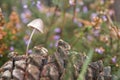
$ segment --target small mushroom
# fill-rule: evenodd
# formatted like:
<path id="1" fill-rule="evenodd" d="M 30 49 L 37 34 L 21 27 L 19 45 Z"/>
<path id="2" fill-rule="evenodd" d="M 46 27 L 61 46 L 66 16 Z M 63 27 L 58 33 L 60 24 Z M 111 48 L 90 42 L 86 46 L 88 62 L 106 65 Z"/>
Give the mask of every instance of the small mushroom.
<path id="1" fill-rule="evenodd" d="M 30 43 L 34 33 L 35 33 L 36 29 L 37 30 L 42 33 L 43 33 L 43 27 L 44 29 L 43 22 L 41 19 L 34 19 L 34 20 L 30 22 L 27 26 L 33 28 L 33 30 L 30 36 L 27 46 L 26 51 L 26 55 L 28 55 L 28 51 Z"/>

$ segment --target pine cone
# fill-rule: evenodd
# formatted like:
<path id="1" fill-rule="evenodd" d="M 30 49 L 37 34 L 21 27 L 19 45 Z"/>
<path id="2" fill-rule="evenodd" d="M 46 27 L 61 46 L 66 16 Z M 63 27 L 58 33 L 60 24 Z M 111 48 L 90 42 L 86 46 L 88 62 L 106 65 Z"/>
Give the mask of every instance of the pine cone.
<path id="1" fill-rule="evenodd" d="M 0 80 L 67 80 L 64 78 L 70 71 L 71 76 L 69 76 L 69 80 L 77 80 L 78 76 L 81 71 L 81 68 L 86 58 L 84 55 L 80 54 L 72 54 L 71 56 L 69 49 L 70 51 L 70 45 L 66 42 L 62 40 L 59 40 L 57 49 L 55 53 L 51 55 L 48 55 L 48 50 L 43 47 L 39 46 L 34 48 L 35 49 L 33 53 L 28 55 L 29 56 L 22 55 L 18 55 L 18 53 L 16 52 L 9 53 L 9 56 L 10 60 L 3 65 L 0 69 Z M 93 62 L 90 63 L 88 67 L 87 72 L 84 79 L 87 80 L 112 80 L 111 69 L 110 67 L 105 67 L 104 68 L 103 63 L 100 59 L 99 61 Z M 74 63 L 70 64 L 69 60 L 70 58 L 71 57 L 76 57 L 76 61 Z M 70 68 L 67 66 L 71 66 Z"/>

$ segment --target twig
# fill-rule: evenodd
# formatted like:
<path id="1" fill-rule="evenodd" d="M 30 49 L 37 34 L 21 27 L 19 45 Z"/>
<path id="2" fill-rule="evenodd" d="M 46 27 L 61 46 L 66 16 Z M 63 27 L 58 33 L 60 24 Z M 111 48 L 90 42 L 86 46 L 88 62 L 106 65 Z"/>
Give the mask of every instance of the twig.
<path id="1" fill-rule="evenodd" d="M 74 4 L 75 4 L 73 8 L 73 16 L 72 20 L 74 21 L 74 20 L 76 16 L 76 6 L 77 0 L 74 0 Z"/>

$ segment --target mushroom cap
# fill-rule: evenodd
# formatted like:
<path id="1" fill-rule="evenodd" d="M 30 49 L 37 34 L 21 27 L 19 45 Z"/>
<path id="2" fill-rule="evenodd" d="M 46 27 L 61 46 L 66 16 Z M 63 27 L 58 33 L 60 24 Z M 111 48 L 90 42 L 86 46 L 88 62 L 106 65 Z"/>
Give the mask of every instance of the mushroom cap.
<path id="1" fill-rule="evenodd" d="M 32 28 L 36 29 L 42 33 L 43 33 L 43 31 L 44 25 L 42 20 L 40 19 L 34 19 L 34 20 L 27 24 L 27 26 Z"/>

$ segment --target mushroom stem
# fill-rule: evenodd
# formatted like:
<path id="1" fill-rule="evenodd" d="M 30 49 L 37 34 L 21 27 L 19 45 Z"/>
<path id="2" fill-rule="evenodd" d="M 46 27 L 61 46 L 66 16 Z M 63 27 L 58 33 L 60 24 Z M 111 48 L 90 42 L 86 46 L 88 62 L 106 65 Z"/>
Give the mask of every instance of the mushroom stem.
<path id="1" fill-rule="evenodd" d="M 28 51 L 31 40 L 35 31 L 35 30 L 34 28 L 30 36 L 27 46 L 26 51 L 26 55 L 28 55 Z"/>

